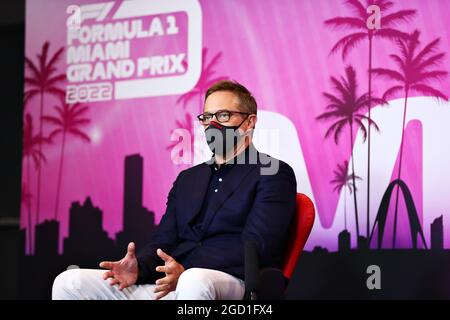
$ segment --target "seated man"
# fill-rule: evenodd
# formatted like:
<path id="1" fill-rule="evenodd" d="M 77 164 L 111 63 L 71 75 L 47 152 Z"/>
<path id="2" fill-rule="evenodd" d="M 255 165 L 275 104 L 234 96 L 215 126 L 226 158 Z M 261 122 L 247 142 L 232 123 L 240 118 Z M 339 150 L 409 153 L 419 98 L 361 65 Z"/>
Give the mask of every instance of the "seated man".
<path id="1" fill-rule="evenodd" d="M 183 171 L 178 176 L 168 196 L 167 208 L 151 242 L 136 256 L 134 243 L 128 244 L 128 252 L 122 260 L 114 262 L 101 262 L 99 266 L 108 270 L 73 269 L 62 273 L 54 280 L 52 299 L 242 299 L 245 293 L 244 278 L 244 243 L 249 240 L 255 242 L 261 267 L 281 267 L 289 226 L 295 212 L 296 202 L 296 180 L 293 170 L 286 163 L 256 151 L 251 141 L 257 118 L 257 107 L 255 99 L 246 88 L 236 82 L 222 81 L 210 86 L 205 97 L 204 113 L 197 117 L 204 127 L 208 144 L 214 154 L 211 160 Z"/>

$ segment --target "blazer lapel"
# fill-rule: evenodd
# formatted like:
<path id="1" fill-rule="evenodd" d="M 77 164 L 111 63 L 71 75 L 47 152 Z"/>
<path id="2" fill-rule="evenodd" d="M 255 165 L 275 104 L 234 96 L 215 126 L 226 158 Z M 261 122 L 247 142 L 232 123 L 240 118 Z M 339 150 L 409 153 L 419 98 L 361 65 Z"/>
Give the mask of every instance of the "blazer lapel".
<path id="1" fill-rule="evenodd" d="M 192 186 L 192 190 L 189 193 L 189 198 L 188 202 L 190 203 L 189 209 L 190 213 L 190 217 L 187 219 L 189 225 L 193 219 L 199 214 L 207 191 L 207 187 L 208 187 L 211 174 L 211 170 L 208 164 L 204 163 L 199 167 L 199 171 L 195 180 Z"/>

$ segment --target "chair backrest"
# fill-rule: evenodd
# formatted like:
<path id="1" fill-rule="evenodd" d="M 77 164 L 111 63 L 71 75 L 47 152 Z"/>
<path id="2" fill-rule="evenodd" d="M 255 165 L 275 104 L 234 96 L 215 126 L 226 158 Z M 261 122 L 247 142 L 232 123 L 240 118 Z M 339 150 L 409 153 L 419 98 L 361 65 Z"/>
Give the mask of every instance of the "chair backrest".
<path id="1" fill-rule="evenodd" d="M 309 236 L 313 226 L 315 218 L 315 210 L 314 205 L 310 198 L 301 193 L 297 193 L 297 208 L 293 223 L 290 228 L 289 239 L 288 245 L 285 252 L 285 257 L 283 267 L 283 273 L 286 278 L 290 279 L 293 273 L 299 257 Z"/>

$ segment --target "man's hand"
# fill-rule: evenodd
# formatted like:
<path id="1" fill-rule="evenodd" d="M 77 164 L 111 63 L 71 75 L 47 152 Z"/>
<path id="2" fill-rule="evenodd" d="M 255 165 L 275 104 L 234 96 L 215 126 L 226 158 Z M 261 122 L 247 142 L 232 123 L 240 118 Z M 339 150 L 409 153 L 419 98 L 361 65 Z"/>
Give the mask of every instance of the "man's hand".
<path id="1" fill-rule="evenodd" d="M 104 280 L 111 278 L 110 284 L 113 285 L 119 284 L 119 290 L 123 290 L 125 288 L 135 284 L 137 280 L 138 276 L 138 264 L 137 259 L 135 255 L 135 244 L 131 241 L 128 246 L 127 253 L 124 258 L 119 261 L 113 262 L 108 261 L 104 261 L 99 264 L 101 268 L 109 269 L 103 275 Z"/>
<path id="2" fill-rule="evenodd" d="M 165 296 L 170 292 L 175 290 L 177 285 L 178 279 L 183 271 L 184 273 L 184 267 L 180 264 L 174 259 L 160 249 L 157 249 L 157 254 L 165 263 L 165 265 L 156 267 L 156 271 L 165 273 L 165 277 L 161 278 L 156 281 L 156 286 L 154 290 L 155 293 L 158 293 L 154 299 L 158 300 Z"/>

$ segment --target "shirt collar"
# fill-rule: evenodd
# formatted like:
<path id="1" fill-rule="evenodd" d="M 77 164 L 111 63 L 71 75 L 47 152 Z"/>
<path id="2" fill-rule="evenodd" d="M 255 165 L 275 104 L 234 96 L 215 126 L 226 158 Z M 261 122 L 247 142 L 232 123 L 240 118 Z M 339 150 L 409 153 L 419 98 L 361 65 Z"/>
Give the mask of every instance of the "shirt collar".
<path id="1" fill-rule="evenodd" d="M 254 144 L 250 144 L 245 150 L 226 162 L 220 165 L 220 167 L 224 166 L 229 167 L 238 164 L 248 164 L 252 162 L 250 161 L 255 161 L 256 157 L 256 152 L 257 152 L 253 145 Z M 213 171 L 214 168 L 219 168 L 219 166 L 216 164 L 214 156 L 207 162 L 207 163 Z"/>

